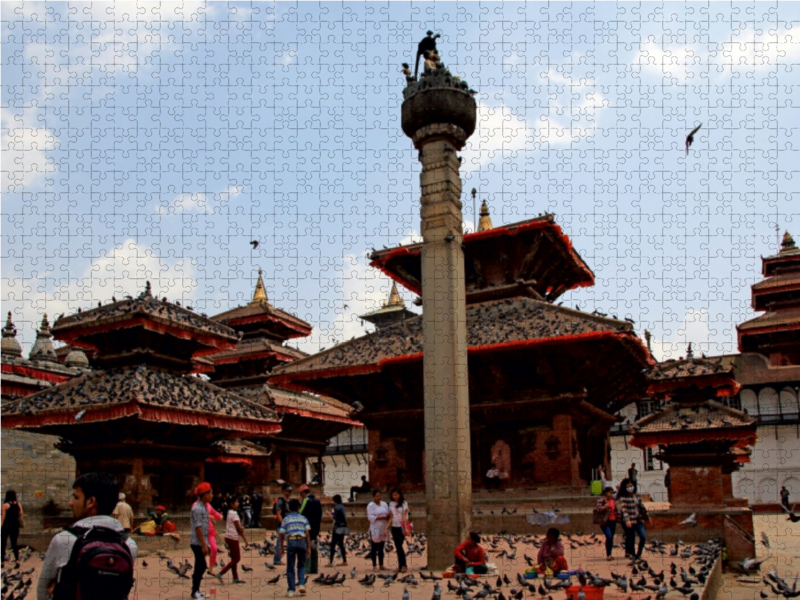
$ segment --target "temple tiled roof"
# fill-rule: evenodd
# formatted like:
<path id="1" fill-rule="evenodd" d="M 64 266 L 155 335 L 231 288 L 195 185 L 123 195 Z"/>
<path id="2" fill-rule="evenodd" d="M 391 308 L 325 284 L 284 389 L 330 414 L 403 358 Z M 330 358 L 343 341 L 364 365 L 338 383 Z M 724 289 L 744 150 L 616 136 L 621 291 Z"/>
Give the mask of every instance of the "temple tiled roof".
<path id="1" fill-rule="evenodd" d="M 666 361 L 661 363 L 647 374 L 651 380 L 663 380 L 668 379 L 697 377 L 711 374 L 728 373 L 733 374 L 733 367 L 723 363 L 721 359 L 712 359 L 691 357 L 687 359 Z"/>
<path id="2" fill-rule="evenodd" d="M 110 326 L 137 316 L 146 316 L 153 320 L 197 334 L 208 333 L 235 341 L 238 337 L 232 329 L 224 325 L 188 309 L 166 301 L 166 299 L 159 300 L 151 295 L 149 281 L 146 290 L 136 298 L 131 297 L 89 310 L 76 313 L 67 317 L 61 316 L 56 319 L 52 331 L 59 339 L 69 332 L 89 327 Z"/>
<path id="3" fill-rule="evenodd" d="M 179 376 L 141 366 L 105 371 L 99 370 L 77 378 L 51 389 L 3 404 L 2 409 L 3 425 L 14 427 L 15 419 L 21 418 L 20 425 L 32 426 L 109 420 L 135 414 L 145 419 L 196 425 L 205 424 L 214 427 L 258 431 L 263 424 L 277 424 L 279 416 L 268 408 L 192 376 Z M 252 422 L 254 427 L 242 426 L 242 421 Z"/>
<path id="4" fill-rule="evenodd" d="M 231 327 L 235 327 L 235 323 L 239 320 L 257 317 L 262 317 L 283 322 L 303 335 L 308 335 L 312 328 L 310 324 L 299 318 L 266 302 L 253 303 L 235 308 L 214 316 L 213 319 L 222 323 L 231 323 Z"/>
<path id="5" fill-rule="evenodd" d="M 478 347 L 504 345 L 533 340 L 562 339 L 585 334 L 626 333 L 633 335 L 633 328 L 630 323 L 609 318 L 604 318 L 529 298 L 518 298 L 483 302 L 467 306 L 468 346 L 472 349 Z M 385 360 L 421 354 L 423 350 L 422 316 L 417 315 L 394 325 L 389 326 L 307 358 L 276 368 L 272 373 L 280 375 L 358 365 L 373 365 Z"/>
<path id="6" fill-rule="evenodd" d="M 777 312 L 768 312 L 753 319 L 747 321 L 737 326 L 738 332 L 750 332 L 754 330 L 778 328 L 791 328 L 800 327 L 800 309 L 789 310 Z"/>
<path id="7" fill-rule="evenodd" d="M 719 402 L 713 400 L 709 400 L 703 403 L 688 407 L 675 403 L 671 403 L 662 409 L 651 414 L 630 425 L 630 429 L 638 434 L 662 432 L 703 431 L 713 429 L 729 429 L 754 426 L 757 420 L 744 412 L 733 409 Z"/>
<path id="8" fill-rule="evenodd" d="M 235 439 L 233 440 L 220 440 L 212 444 L 212 448 L 225 455 L 261 457 L 268 456 L 272 453 L 270 450 L 252 442 L 245 440 Z"/>
<path id="9" fill-rule="evenodd" d="M 594 274 L 574 249 L 569 239 L 555 222 L 553 215 L 547 214 L 542 216 L 464 235 L 463 240 L 467 302 L 482 301 L 484 297 L 472 297 L 475 293 L 493 288 L 509 288 L 507 295 L 517 295 L 512 284 L 524 283 L 542 297 L 552 300 L 569 289 L 594 285 Z M 375 251 L 370 256 L 371 264 L 402 285 L 418 294 L 421 294 L 421 258 L 422 242 L 405 246 Z M 497 256 L 504 256 L 503 269 L 499 271 L 495 267 Z"/>
<path id="10" fill-rule="evenodd" d="M 255 357 L 259 357 L 266 353 L 271 353 L 282 355 L 286 361 L 299 359 L 308 356 L 308 354 L 300 350 L 275 343 L 263 338 L 244 340 L 240 341 L 235 349 L 216 353 L 208 358 L 216 364 L 219 364 L 249 360 Z"/>
<path id="11" fill-rule="evenodd" d="M 686 391 L 704 394 L 711 393 L 717 396 L 730 396 L 738 392 L 741 386 L 735 379 L 735 371 L 733 366 L 724 362 L 720 359 L 699 358 L 690 356 L 685 359 L 677 360 L 669 360 L 659 364 L 647 374 L 650 384 L 647 391 L 648 395 L 656 397 L 661 396 L 669 397 Z"/>

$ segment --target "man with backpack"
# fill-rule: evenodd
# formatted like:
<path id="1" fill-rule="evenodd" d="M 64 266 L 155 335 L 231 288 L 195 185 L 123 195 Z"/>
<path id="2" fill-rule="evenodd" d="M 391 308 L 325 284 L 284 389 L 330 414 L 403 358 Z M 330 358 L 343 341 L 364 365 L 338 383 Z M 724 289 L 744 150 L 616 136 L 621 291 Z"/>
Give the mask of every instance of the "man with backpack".
<path id="1" fill-rule="evenodd" d="M 126 600 L 134 584 L 133 572 L 138 550 L 136 543 L 128 537 L 119 521 L 111 517 L 118 501 L 118 484 L 111 475 L 104 473 L 87 473 L 77 478 L 73 484 L 73 494 L 69 504 L 77 521 L 74 526 L 54 535 L 43 563 L 37 586 L 37 600 L 73 600 L 77 598 L 84 600 Z"/>

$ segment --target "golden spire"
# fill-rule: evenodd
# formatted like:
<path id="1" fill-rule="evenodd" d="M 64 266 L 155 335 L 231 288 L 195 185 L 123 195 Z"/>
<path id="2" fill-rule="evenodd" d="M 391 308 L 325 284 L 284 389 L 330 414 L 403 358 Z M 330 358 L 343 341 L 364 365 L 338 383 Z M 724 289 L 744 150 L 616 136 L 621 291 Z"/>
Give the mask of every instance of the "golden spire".
<path id="1" fill-rule="evenodd" d="M 785 232 L 782 240 L 780 253 L 791 252 L 797 250 L 794 239 L 787 230 Z"/>
<path id="2" fill-rule="evenodd" d="M 262 277 L 263 271 L 259 267 L 258 274 L 258 278 L 252 300 L 249 305 L 264 304 L 268 304 L 268 298 L 263 281 Z"/>
<path id="3" fill-rule="evenodd" d="M 485 199 L 482 202 L 480 212 L 480 217 L 478 226 L 477 231 L 480 232 L 489 230 L 493 228 L 493 225 L 491 220 L 489 211 L 488 206 Z"/>
<path id="4" fill-rule="evenodd" d="M 396 282 L 392 281 L 392 286 L 387 303 L 384 304 L 384 307 L 401 306 L 406 306 L 403 300 L 399 294 L 396 286 Z"/>

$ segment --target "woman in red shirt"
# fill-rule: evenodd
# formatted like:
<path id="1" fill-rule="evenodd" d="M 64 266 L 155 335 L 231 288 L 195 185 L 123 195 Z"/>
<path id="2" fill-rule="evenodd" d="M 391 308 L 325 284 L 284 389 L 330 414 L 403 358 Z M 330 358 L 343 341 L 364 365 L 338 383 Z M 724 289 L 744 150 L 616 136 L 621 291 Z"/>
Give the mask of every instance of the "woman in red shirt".
<path id="1" fill-rule="evenodd" d="M 598 500 L 596 507 L 596 511 L 602 511 L 605 515 L 605 521 L 599 525 L 606 538 L 606 550 L 607 560 L 612 560 L 613 539 L 616 527 L 616 504 L 614 498 L 614 489 L 611 487 L 606 487 L 602 496 Z"/>
<path id="2" fill-rule="evenodd" d="M 468 567 L 472 567 L 474 573 L 479 574 L 483 574 L 487 573 L 488 569 L 486 565 L 486 556 L 484 551 L 479 544 L 480 540 L 480 536 L 475 532 L 469 532 L 469 538 L 457 547 L 454 552 L 455 556 L 455 563 L 458 571 L 464 573 Z"/>

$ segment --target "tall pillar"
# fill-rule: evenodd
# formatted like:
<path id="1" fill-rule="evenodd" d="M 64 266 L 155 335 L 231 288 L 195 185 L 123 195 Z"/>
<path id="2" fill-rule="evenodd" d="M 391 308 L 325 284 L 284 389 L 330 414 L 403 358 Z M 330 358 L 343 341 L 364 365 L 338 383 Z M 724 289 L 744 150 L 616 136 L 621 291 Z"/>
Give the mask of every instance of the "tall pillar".
<path id="1" fill-rule="evenodd" d="M 466 300 L 462 243 L 461 182 L 459 174 L 460 161 L 456 154 L 475 130 L 476 104 L 470 92 L 439 61 L 434 49 L 419 83 L 408 74 L 402 109 L 402 129 L 412 140 L 419 153 L 422 169 L 420 177 L 421 189 L 422 273 L 424 380 L 425 477 L 427 516 L 428 564 L 431 569 L 444 569 L 453 563 L 453 550 L 466 536 L 471 525 L 471 475 L 470 432 L 467 366 Z"/>

